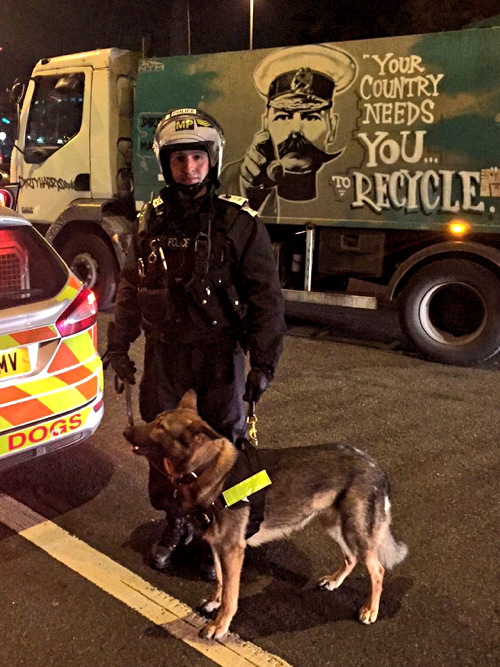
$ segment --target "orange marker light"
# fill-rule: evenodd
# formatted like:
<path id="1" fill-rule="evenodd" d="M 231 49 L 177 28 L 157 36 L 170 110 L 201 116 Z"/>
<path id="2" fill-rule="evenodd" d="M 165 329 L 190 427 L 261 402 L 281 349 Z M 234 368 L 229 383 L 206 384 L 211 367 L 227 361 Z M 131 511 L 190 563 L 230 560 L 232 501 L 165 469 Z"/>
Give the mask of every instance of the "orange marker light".
<path id="1" fill-rule="evenodd" d="M 456 220 L 449 223 L 448 228 L 449 232 L 454 235 L 459 236 L 466 234 L 470 230 L 470 226 L 467 222 Z"/>

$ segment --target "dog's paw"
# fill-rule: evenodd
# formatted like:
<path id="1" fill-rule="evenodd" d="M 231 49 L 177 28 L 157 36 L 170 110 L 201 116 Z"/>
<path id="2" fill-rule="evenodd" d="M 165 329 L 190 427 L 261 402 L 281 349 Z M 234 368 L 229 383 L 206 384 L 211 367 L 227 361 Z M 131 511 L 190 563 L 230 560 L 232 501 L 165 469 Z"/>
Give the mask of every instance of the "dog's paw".
<path id="1" fill-rule="evenodd" d="M 220 640 L 225 636 L 227 632 L 227 628 L 223 627 L 220 627 L 216 624 L 209 623 L 199 630 L 199 636 L 204 639 Z"/>
<path id="2" fill-rule="evenodd" d="M 330 591 L 334 590 L 339 587 L 341 583 L 337 579 L 333 579 L 330 577 L 323 577 L 318 581 L 316 585 L 318 589 Z"/>
<path id="3" fill-rule="evenodd" d="M 217 601 L 207 600 L 206 599 L 201 602 L 197 608 L 197 612 L 209 618 L 213 618 L 220 607 L 220 602 Z"/>
<path id="4" fill-rule="evenodd" d="M 377 620 L 378 614 L 378 609 L 373 609 L 367 606 L 362 606 L 359 612 L 358 618 L 360 622 L 367 625 L 372 624 Z"/>

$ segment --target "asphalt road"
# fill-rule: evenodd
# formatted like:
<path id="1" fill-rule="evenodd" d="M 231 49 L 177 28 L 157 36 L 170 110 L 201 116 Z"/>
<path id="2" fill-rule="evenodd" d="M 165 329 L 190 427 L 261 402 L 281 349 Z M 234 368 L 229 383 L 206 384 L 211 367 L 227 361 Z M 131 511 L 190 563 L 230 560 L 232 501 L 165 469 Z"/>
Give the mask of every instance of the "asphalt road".
<path id="1" fill-rule="evenodd" d="M 108 371 L 105 421 L 91 440 L 80 446 L 0 474 L 0 665 L 15 667 L 96 667 L 125 666 L 174 667 L 214 665 L 281 664 L 258 650 L 266 651 L 295 667 L 493 666 L 498 663 L 498 435 L 500 431 L 499 376 L 497 367 L 466 369 L 428 363 L 404 352 L 392 313 L 346 323 L 346 318 L 302 326 L 291 325 L 278 375 L 258 408 L 258 430 L 261 447 L 304 446 L 320 442 L 349 441 L 377 458 L 393 479 L 393 529 L 396 537 L 406 542 L 411 552 L 407 560 L 386 576 L 379 621 L 368 628 L 358 623 L 354 616 L 368 590 L 368 577 L 359 566 L 337 592 L 318 591 L 314 582 L 335 568 L 340 552 L 315 525 L 287 540 L 248 551 L 241 587 L 240 606 L 231 629 L 244 640 L 243 653 L 225 663 L 221 653 L 176 637 L 175 624 L 151 621 L 150 596 L 166 594 L 194 609 L 208 588 L 186 564 L 168 575 L 153 571 L 146 560 L 149 547 L 162 530 L 161 515 L 149 507 L 146 495 L 146 462 L 134 456 L 120 434 L 126 422 L 123 396 L 115 396 Z M 140 588 L 144 601 L 134 606 L 118 598 L 124 585 Z M 133 356 L 141 364 L 141 344 L 134 345 Z M 97 585 L 89 581 L 90 573 L 103 577 Z M 109 317 L 100 315 L 102 333 Z M 70 540 L 62 550 L 59 543 Z"/>

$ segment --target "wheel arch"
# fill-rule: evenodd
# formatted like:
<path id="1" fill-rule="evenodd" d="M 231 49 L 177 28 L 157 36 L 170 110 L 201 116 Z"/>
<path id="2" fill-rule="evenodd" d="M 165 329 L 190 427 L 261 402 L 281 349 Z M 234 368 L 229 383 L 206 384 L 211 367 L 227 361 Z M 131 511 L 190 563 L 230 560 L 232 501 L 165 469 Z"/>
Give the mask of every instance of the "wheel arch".
<path id="1" fill-rule="evenodd" d="M 72 202 L 51 225 L 44 237 L 59 251 L 67 240 L 76 233 L 83 234 L 94 234 L 102 238 L 108 246 L 116 261 L 118 271 L 122 267 L 125 260 L 126 254 L 133 229 L 133 220 L 117 210 L 118 201 L 108 199 L 98 200 L 80 199 Z"/>
<path id="2" fill-rule="evenodd" d="M 51 242 L 56 251 L 60 254 L 68 241 L 76 236 L 93 235 L 97 236 L 105 242 L 111 252 L 115 265 L 115 273 L 118 274 L 119 268 L 119 263 L 112 243 L 110 238 L 99 224 L 95 222 L 90 222 L 86 221 L 84 226 L 81 225 L 83 221 L 76 219 L 67 222 L 59 231 L 55 238 Z"/>
<path id="3" fill-rule="evenodd" d="M 398 298 L 412 277 L 425 266 L 444 259 L 462 259 L 475 262 L 491 271 L 500 279 L 500 250 L 496 248 L 475 242 L 462 241 L 458 242 L 443 242 L 421 250 L 410 257 L 401 264 L 391 278 L 387 291 L 388 299 L 393 300 Z"/>

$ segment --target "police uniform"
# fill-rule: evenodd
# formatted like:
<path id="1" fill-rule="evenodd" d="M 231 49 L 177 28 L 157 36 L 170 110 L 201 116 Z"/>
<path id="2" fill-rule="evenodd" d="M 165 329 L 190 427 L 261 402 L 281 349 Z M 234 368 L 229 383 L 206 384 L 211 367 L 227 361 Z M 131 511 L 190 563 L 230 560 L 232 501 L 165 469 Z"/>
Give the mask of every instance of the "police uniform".
<path id="1" fill-rule="evenodd" d="M 138 227 L 119 281 L 115 309 L 115 330 L 109 348 L 125 354 L 143 329 L 145 336 L 145 359 L 139 399 L 141 418 L 151 422 L 159 412 L 175 408 L 185 391 L 192 388 L 197 392 L 199 414 L 217 431 L 234 442 L 246 433 L 246 418 L 242 401 L 245 385 L 245 361 L 243 351 L 247 349 L 251 367 L 263 369 L 272 376 L 282 349 L 282 340 L 285 329 L 283 301 L 274 257 L 267 230 L 242 198 L 215 194 L 213 186 L 209 185 L 208 195 L 183 201 L 173 187 L 164 188 L 156 199 L 144 208 L 138 219 Z M 158 509 L 172 509 L 171 489 L 164 475 L 153 466 L 150 473 L 149 490 L 152 505 Z M 171 512 L 170 531 L 175 532 L 175 512 Z"/>

